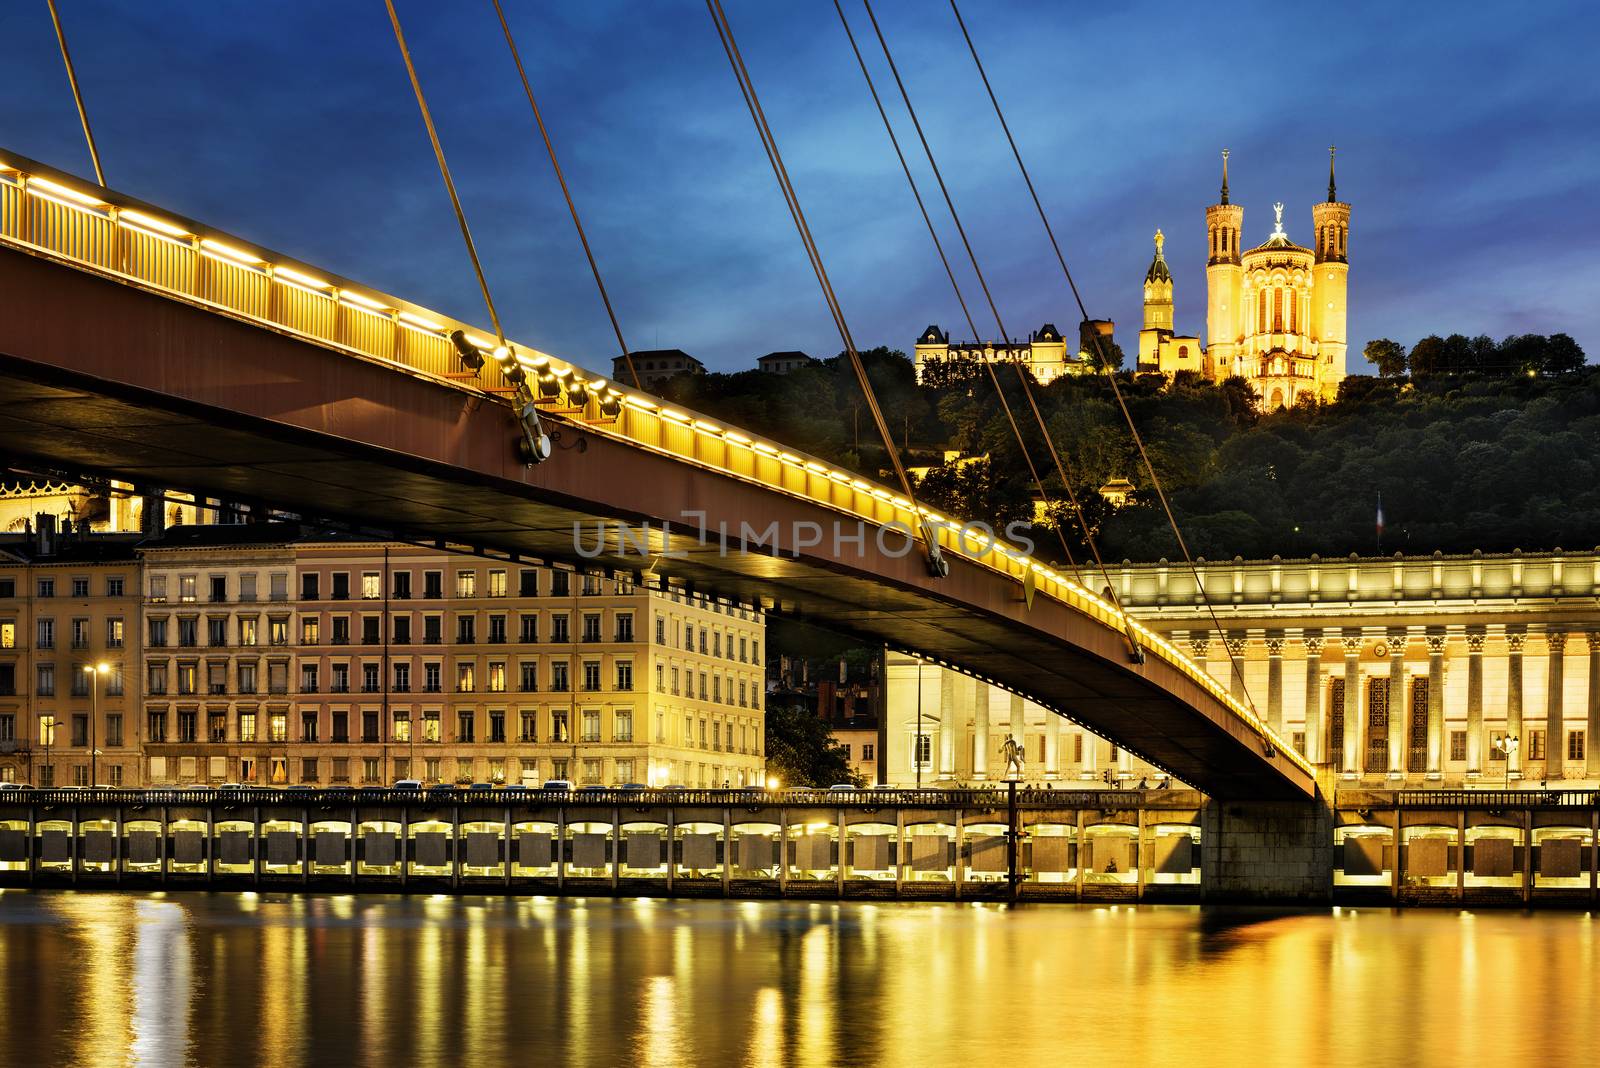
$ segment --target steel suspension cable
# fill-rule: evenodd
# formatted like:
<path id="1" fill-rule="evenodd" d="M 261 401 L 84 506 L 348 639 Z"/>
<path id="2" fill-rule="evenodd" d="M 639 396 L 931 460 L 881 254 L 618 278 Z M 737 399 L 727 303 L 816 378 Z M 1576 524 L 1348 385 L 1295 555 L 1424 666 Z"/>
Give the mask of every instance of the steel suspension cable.
<path id="1" fill-rule="evenodd" d="M 947 571 L 930 519 L 917 504 L 913 488 L 878 402 L 869 378 L 784 163 L 720 0 L 706 0 L 708 9 L 775 176 L 845 348 L 911 511 L 920 526 L 931 573 L 943 576 Z"/>
<path id="2" fill-rule="evenodd" d="M 839 0 L 832 0 L 881 120 L 962 313 L 973 336 L 979 336 L 974 320 L 916 182 L 910 170 L 894 130 Z M 990 362 L 983 359 L 982 364 L 994 388 L 1015 439 L 1047 509 L 1052 508 L 1054 504 L 1043 483 L 1017 422 L 1009 401 Z M 1079 583 L 1083 585 L 1083 577 L 1061 528 L 1057 524 L 1056 532 L 1065 557 Z"/>
<path id="3" fill-rule="evenodd" d="M 393 0 L 384 0 L 400 51 L 450 200 L 499 344 L 504 346 L 506 338 L 449 168 L 394 5 Z"/>
<path id="4" fill-rule="evenodd" d="M 875 16 L 870 0 L 861 0 L 934 176 L 1003 341 L 1009 345 L 1009 334 L 948 188 L 882 30 Z M 1088 526 L 1070 479 L 1036 402 L 1026 373 L 1018 363 L 1012 364 L 1055 465 L 1105 585 L 1103 595 L 1121 613 L 1121 607 L 1106 566 Z M 1130 617 L 1122 613 L 1126 638 L 1131 658 L 1136 662 L 1143 662 L 1143 652 Z"/>
<path id="5" fill-rule="evenodd" d="M 1171 506 L 1114 374 L 1107 363 L 1103 345 L 1097 333 L 1091 333 L 1100 362 L 1106 366 L 1114 397 L 1123 415 L 1168 522 L 1214 625 L 1223 637 L 1224 648 L 1228 655 L 1231 671 L 1254 715 L 1255 707 L 1246 684 L 1241 663 L 1227 643 L 1224 630 L 1214 606 L 1206 592 L 1197 567 L 1182 535 Z M 1027 188 L 1067 284 L 1084 319 L 1089 319 L 1085 303 L 1068 267 L 1049 219 L 967 27 L 956 0 L 950 0 L 951 7 Z M 1271 748 L 1271 742 L 1263 734 L 1263 739 Z"/>
<path id="6" fill-rule="evenodd" d="M 98 184 L 105 189 L 106 184 L 99 155 L 67 42 L 55 0 L 47 0 L 49 10 L 85 138 Z"/>
<path id="7" fill-rule="evenodd" d="M 616 338 L 635 388 L 642 390 L 643 386 L 624 336 L 563 171 L 557 158 L 552 139 L 544 121 L 500 0 L 491 0 L 498 18 L 550 160 Z"/>

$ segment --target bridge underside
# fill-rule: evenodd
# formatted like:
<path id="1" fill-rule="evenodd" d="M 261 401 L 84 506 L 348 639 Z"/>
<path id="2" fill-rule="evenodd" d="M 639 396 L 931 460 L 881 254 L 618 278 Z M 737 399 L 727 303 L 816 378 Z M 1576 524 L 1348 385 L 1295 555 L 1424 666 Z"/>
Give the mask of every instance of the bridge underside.
<path id="1" fill-rule="evenodd" d="M 585 524 L 581 544 L 592 546 L 598 521 L 675 526 L 657 573 L 702 592 L 754 603 L 836 630 L 936 658 L 1053 707 L 1202 790 L 1219 797 L 1304 797 L 1314 792 L 1313 779 L 1280 754 L 1268 754 L 1256 733 L 1179 669 L 1155 657 L 1131 666 L 1119 632 L 1043 596 L 1026 608 L 1017 587 L 970 560 L 954 559 L 948 579 L 929 579 L 917 554 L 896 555 L 873 541 L 835 557 L 830 547 L 740 550 L 740 523 L 791 531 L 811 522 L 831 531 L 840 512 L 563 423 L 555 457 L 532 470 L 517 463 L 510 410 L 476 393 L 8 248 L 0 248 L 0 455 L 22 462 L 273 506 L 426 539 L 633 571 L 647 566 L 637 552 L 579 560 L 573 525 Z M 703 512 L 709 530 L 729 530 L 728 544 L 683 528 L 685 512 Z"/>

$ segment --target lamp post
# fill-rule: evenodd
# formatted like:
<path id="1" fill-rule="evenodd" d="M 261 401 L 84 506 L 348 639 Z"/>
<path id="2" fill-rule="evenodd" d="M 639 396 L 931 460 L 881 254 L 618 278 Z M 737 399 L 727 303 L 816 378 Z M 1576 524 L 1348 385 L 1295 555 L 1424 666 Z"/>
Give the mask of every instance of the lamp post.
<path id="1" fill-rule="evenodd" d="M 91 692 L 91 712 L 89 722 L 89 744 L 91 761 L 90 787 L 98 787 L 97 770 L 97 759 L 98 755 L 97 736 L 99 678 L 111 671 L 112 665 L 104 661 L 84 666 L 84 671 L 89 677 Z"/>

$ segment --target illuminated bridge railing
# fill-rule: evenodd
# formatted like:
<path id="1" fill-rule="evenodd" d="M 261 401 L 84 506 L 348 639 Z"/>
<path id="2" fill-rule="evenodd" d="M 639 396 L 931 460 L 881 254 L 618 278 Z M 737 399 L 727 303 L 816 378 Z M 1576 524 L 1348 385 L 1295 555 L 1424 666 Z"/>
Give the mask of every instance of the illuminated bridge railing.
<path id="1" fill-rule="evenodd" d="M 0 155 L 0 242 L 329 347 L 509 404 L 512 390 L 491 360 L 471 379 L 457 373 L 448 334 L 459 328 L 482 349 L 494 344 L 482 330 L 20 157 Z M 514 344 L 545 413 L 645 449 L 832 508 L 856 520 L 909 531 L 919 529 L 919 516 L 903 496 L 818 460 L 667 404 L 537 350 Z M 1308 775 L 1313 767 L 1200 665 L 1157 634 L 1078 583 L 1005 543 L 923 507 L 944 553 L 966 558 L 1022 584 L 1031 574 L 1037 593 L 1057 600 L 1119 632 L 1130 626 L 1153 653 L 1179 669 L 1263 735 Z M 569 386 L 584 385 L 584 403 L 572 403 Z"/>

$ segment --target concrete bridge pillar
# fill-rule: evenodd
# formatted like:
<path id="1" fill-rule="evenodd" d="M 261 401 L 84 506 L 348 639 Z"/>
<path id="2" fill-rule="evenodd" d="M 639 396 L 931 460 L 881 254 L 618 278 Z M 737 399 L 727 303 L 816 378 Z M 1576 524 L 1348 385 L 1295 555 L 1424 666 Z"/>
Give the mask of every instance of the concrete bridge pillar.
<path id="1" fill-rule="evenodd" d="M 1292 802 L 1208 801 L 1202 811 L 1202 900 L 1206 902 L 1253 901 L 1325 903 L 1332 897 L 1332 812 L 1321 798 Z"/>

